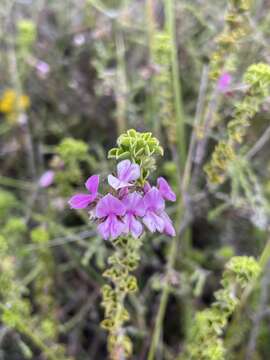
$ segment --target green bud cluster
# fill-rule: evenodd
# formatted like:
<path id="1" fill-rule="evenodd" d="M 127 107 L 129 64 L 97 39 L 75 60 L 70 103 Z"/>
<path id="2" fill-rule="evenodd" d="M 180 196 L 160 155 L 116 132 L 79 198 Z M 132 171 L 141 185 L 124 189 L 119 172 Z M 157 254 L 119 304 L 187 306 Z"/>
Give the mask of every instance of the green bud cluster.
<path id="1" fill-rule="evenodd" d="M 270 94 L 270 65 L 259 63 L 250 66 L 245 73 L 243 80 L 249 87 L 246 95 L 242 101 L 235 106 L 234 118 L 227 124 L 227 139 L 219 142 L 215 148 L 214 152 L 213 152 L 211 161 L 205 166 L 205 170 L 208 176 L 209 181 L 214 184 L 221 184 L 224 180 L 229 165 L 235 158 L 235 151 L 236 145 L 242 143 L 244 135 L 245 136 L 251 120 L 258 111 L 261 105 Z"/>
<path id="2" fill-rule="evenodd" d="M 18 46 L 22 49 L 27 51 L 32 45 L 36 39 L 37 35 L 37 31 L 36 26 L 33 21 L 24 19 L 18 22 L 17 27 L 17 32 L 18 30 L 17 36 L 17 40 Z"/>
<path id="3" fill-rule="evenodd" d="M 84 141 L 78 140 L 71 138 L 66 138 L 56 147 L 56 152 L 58 156 L 58 163 L 61 163 L 56 165 L 56 167 L 60 165 L 62 171 L 57 171 L 56 174 L 55 180 L 62 195 L 67 196 L 72 192 L 72 184 L 82 181 L 81 162 L 83 161 L 92 165 L 92 159 L 89 153 L 88 145 Z M 57 163 L 57 159 L 55 162 Z"/>
<path id="4" fill-rule="evenodd" d="M 252 0 L 232 0 L 230 1 L 233 7 L 239 11 L 243 11 L 244 12 L 250 10 L 252 4 Z"/>
<path id="5" fill-rule="evenodd" d="M 226 70 L 228 71 L 232 71 L 234 67 L 232 60 L 232 56 L 236 50 L 239 43 L 249 32 L 248 23 L 246 16 L 246 12 L 250 10 L 251 5 L 249 0 L 230 0 L 229 3 L 227 12 L 225 16 L 225 26 L 223 32 L 218 36 L 216 40 L 217 46 L 217 50 L 213 53 L 210 64 L 211 70 L 211 77 L 214 79 L 218 79 L 222 72 Z"/>
<path id="6" fill-rule="evenodd" d="M 158 140 L 149 132 L 143 133 L 138 132 L 134 129 L 130 129 L 125 133 L 119 136 L 117 143 L 118 148 L 112 148 L 109 152 L 107 157 L 111 159 L 115 159 L 118 161 L 126 159 L 129 159 L 133 162 L 139 164 L 142 170 L 141 173 L 141 181 L 144 182 L 148 177 L 151 171 L 155 170 L 155 155 L 163 155 L 163 149 L 160 145 Z"/>
<path id="7" fill-rule="evenodd" d="M 229 317 L 232 315 L 240 301 L 241 296 L 246 288 L 257 279 L 261 271 L 259 264 L 253 257 L 242 256 L 236 256 L 229 261 L 226 266 L 221 283 L 223 288 L 215 293 L 215 301 L 210 308 L 197 313 L 189 335 L 188 344 L 184 354 L 177 359 L 182 360 L 224 360 L 226 357 L 226 351 L 221 337 L 228 322 Z"/>
<path id="8" fill-rule="evenodd" d="M 211 183 L 218 184 L 223 182 L 226 171 L 228 164 L 228 162 L 234 160 L 235 156 L 234 150 L 232 146 L 224 141 L 220 142 L 216 146 L 212 155 L 211 162 L 207 164 L 204 168 L 205 172 L 207 173 L 208 179 Z"/>
<path id="9" fill-rule="evenodd" d="M 86 143 L 80 140 L 78 140 L 71 138 L 66 138 L 58 145 L 57 150 L 57 152 L 63 160 L 65 162 L 73 161 L 76 159 L 79 161 L 85 160 L 87 156 L 88 151 L 88 147 Z"/>
<path id="10" fill-rule="evenodd" d="M 102 304 L 105 310 L 105 319 L 101 322 L 102 327 L 109 332 L 108 345 L 108 350 L 112 360 L 120 359 L 117 355 L 119 351 L 122 351 L 126 358 L 132 354 L 132 344 L 130 338 L 124 334 L 123 326 L 125 322 L 129 320 L 129 314 L 124 305 L 124 300 L 127 294 L 136 292 L 138 288 L 136 277 L 130 274 L 131 271 L 135 270 L 138 265 L 140 258 L 139 250 L 142 244 L 142 239 L 134 239 L 131 237 L 122 237 L 113 241 L 113 245 L 115 249 L 113 255 L 109 257 L 108 262 L 110 264 L 110 268 L 103 273 L 103 276 L 111 280 L 112 285 L 104 285 L 102 289 L 103 300 Z"/>

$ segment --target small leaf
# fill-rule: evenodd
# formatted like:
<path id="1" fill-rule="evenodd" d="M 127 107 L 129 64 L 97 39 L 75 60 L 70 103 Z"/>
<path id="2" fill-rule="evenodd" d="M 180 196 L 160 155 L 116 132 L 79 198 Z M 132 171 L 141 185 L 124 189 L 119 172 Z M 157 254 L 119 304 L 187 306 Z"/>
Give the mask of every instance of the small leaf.
<path id="1" fill-rule="evenodd" d="M 131 157 L 130 154 L 130 152 L 126 151 L 127 152 L 123 152 L 119 154 L 118 153 L 117 160 L 121 160 L 128 159 Z"/>
<path id="2" fill-rule="evenodd" d="M 132 129 L 131 129 L 127 131 L 128 136 L 135 138 L 137 135 L 137 134 L 136 130 Z"/>
<path id="3" fill-rule="evenodd" d="M 108 153 L 108 159 L 114 158 L 118 155 L 117 154 L 118 149 L 116 148 L 112 148 Z"/>

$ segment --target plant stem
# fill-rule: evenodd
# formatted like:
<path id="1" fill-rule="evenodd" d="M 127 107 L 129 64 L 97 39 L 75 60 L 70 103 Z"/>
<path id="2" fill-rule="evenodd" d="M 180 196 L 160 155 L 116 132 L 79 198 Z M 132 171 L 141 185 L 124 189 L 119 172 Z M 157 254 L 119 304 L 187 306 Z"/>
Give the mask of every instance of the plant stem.
<path id="1" fill-rule="evenodd" d="M 159 307 L 155 324 L 154 332 L 153 334 L 149 352 L 148 355 L 147 360 L 154 360 L 160 337 L 162 326 L 163 321 L 167 305 L 170 291 L 167 283 L 166 281 L 161 295 Z M 174 237 L 171 244 L 168 260 L 167 267 L 167 275 L 173 267 L 175 262 L 177 252 L 178 242 L 178 237 Z"/>
<path id="2" fill-rule="evenodd" d="M 149 63 L 150 65 L 154 63 L 153 58 L 153 54 L 154 52 L 153 47 L 156 27 L 154 11 L 154 0 L 147 0 L 145 6 L 146 19 L 147 33 L 148 40 L 149 56 Z M 159 121 L 155 121 L 155 114 L 156 106 L 155 93 L 154 82 L 151 77 L 149 80 L 149 92 L 147 97 L 146 110 L 147 119 L 146 119 L 149 124 L 149 128 L 153 129 L 155 134 L 157 135 L 159 134 L 160 126 Z"/>
<path id="3" fill-rule="evenodd" d="M 182 97 L 182 92 L 180 80 L 180 73 L 179 69 L 177 52 L 176 35 L 175 31 L 176 27 L 175 20 L 175 5 L 174 0 L 166 0 L 164 3 L 165 7 L 166 21 L 166 25 L 169 36 L 170 34 L 171 50 L 171 55 L 172 75 L 174 104 L 176 116 L 177 134 L 177 144 L 180 161 L 180 167 L 182 173 L 185 167 L 186 155 L 186 141 L 185 130 L 184 113 Z"/>
<path id="4" fill-rule="evenodd" d="M 118 136 L 126 130 L 127 102 L 127 95 L 128 91 L 126 75 L 125 52 L 125 46 L 123 34 L 116 21 L 114 23 L 115 35 L 116 57 L 117 61 L 116 78 L 117 79 L 115 91 L 116 101 L 116 116 L 118 131 Z"/>
<path id="5" fill-rule="evenodd" d="M 164 4 L 165 5 L 166 21 L 166 25 L 169 36 L 170 34 L 171 50 L 172 82 L 173 88 L 174 107 L 175 107 L 177 131 L 177 157 L 180 158 L 179 165 L 179 171 L 180 175 L 184 172 L 186 157 L 186 145 L 185 130 L 184 115 L 182 99 L 182 94 L 180 82 L 180 76 L 177 57 L 177 47 L 175 41 L 175 21 L 174 0 L 166 0 Z M 169 293 L 170 291 L 167 282 L 164 287 L 161 295 L 159 307 L 156 320 L 150 348 L 148 355 L 147 360 L 154 360 L 159 341 L 166 309 L 169 297 Z M 175 265 L 177 254 L 178 244 L 180 237 L 179 232 L 176 237 L 173 238 L 170 246 L 168 259 L 167 262 L 167 268 L 166 275 L 168 275 Z M 180 223 L 184 213 L 184 208 L 183 195 L 182 198 L 179 202 L 178 214 L 177 219 L 178 219 L 177 223 Z M 189 244 L 189 231 L 186 230 L 184 243 Z"/>

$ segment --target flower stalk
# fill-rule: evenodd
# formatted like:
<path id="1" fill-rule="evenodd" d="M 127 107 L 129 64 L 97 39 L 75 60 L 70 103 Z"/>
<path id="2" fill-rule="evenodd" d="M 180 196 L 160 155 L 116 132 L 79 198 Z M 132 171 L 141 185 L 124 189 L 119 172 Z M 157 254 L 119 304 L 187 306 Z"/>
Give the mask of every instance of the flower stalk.
<path id="1" fill-rule="evenodd" d="M 155 168 L 155 156 L 164 154 L 158 140 L 149 133 L 139 133 L 132 129 L 118 138 L 117 147 L 110 150 L 109 157 L 119 161 L 116 173 L 111 174 L 107 177 L 109 188 L 108 193 L 104 195 L 99 193 L 99 175 L 93 175 L 86 181 L 85 186 L 88 192 L 74 195 L 69 201 L 71 208 L 78 209 L 88 208 L 90 218 L 96 222 L 98 232 L 104 240 L 109 240 L 113 248 L 113 253 L 108 260 L 109 267 L 103 274 L 111 283 L 103 286 L 102 291 L 103 300 L 102 305 L 105 311 L 105 319 L 101 322 L 102 327 L 108 331 L 108 350 L 111 360 L 121 360 L 132 356 L 132 342 L 126 333 L 124 325 L 130 318 L 128 311 L 125 307 L 125 300 L 128 294 L 136 292 L 138 288 L 137 280 L 135 276 L 131 274 L 138 266 L 140 259 L 140 250 L 143 235 L 146 229 L 152 233 L 157 231 L 172 237 L 176 235 L 172 222 L 165 210 L 165 201 L 176 201 L 176 196 L 165 179 L 161 177 L 157 179 L 157 186 L 151 186 L 147 179 Z"/>

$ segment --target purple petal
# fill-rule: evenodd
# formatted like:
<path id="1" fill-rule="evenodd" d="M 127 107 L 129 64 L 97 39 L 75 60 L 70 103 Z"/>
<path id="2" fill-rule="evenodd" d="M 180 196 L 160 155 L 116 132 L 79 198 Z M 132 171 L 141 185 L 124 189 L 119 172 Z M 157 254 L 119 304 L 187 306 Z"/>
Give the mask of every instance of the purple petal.
<path id="1" fill-rule="evenodd" d="M 144 193 L 146 193 L 151 190 L 151 186 L 150 186 L 149 182 L 146 182 L 144 185 L 143 189 Z"/>
<path id="2" fill-rule="evenodd" d="M 123 220 L 125 227 L 124 231 L 125 233 L 129 233 L 130 232 L 134 238 L 138 238 L 142 233 L 143 231 L 143 227 L 141 223 L 131 214 L 126 214 L 123 218 Z"/>
<path id="3" fill-rule="evenodd" d="M 125 228 L 125 225 L 120 220 L 119 221 L 115 215 L 111 215 L 109 216 L 110 220 L 110 235 L 112 240 L 117 238 L 121 235 Z"/>
<path id="4" fill-rule="evenodd" d="M 153 211 L 157 211 L 162 210 L 165 208 L 165 204 L 164 200 L 160 194 L 159 190 L 155 187 L 154 186 L 151 190 L 146 193 L 143 200 L 144 202 L 145 207 L 146 211 L 148 209 Z"/>
<path id="5" fill-rule="evenodd" d="M 173 237 L 177 235 L 176 234 L 173 224 L 171 220 L 165 211 L 161 213 L 161 216 L 164 222 L 164 233 L 168 235 Z"/>
<path id="6" fill-rule="evenodd" d="M 90 177 L 89 177 L 85 184 L 86 187 L 89 192 L 94 194 L 97 193 L 99 184 L 99 175 L 94 175 Z"/>
<path id="7" fill-rule="evenodd" d="M 157 186 L 160 193 L 163 198 L 170 201 L 176 201 L 176 196 L 175 194 L 168 183 L 163 177 L 159 177 L 157 181 Z"/>
<path id="8" fill-rule="evenodd" d="M 225 93 L 229 88 L 232 81 L 232 77 L 230 73 L 225 72 L 219 77 L 217 86 L 219 91 Z"/>
<path id="9" fill-rule="evenodd" d="M 118 199 L 112 195 L 108 194 L 102 198 L 98 203 L 96 209 L 96 215 L 98 218 L 102 218 L 111 215 L 117 215 L 122 216 L 126 213 L 126 209 L 123 203 Z"/>
<path id="10" fill-rule="evenodd" d="M 50 170 L 48 170 L 40 177 L 39 182 L 39 186 L 44 188 L 48 187 L 53 183 L 55 175 L 54 171 Z"/>
<path id="11" fill-rule="evenodd" d="M 110 186 L 116 190 L 127 187 L 132 186 L 134 185 L 127 182 L 120 180 L 114 176 L 112 175 L 108 175 L 108 182 Z"/>
<path id="12" fill-rule="evenodd" d="M 132 217 L 130 224 L 130 232 L 134 238 L 136 238 L 140 237 L 143 231 L 143 227 L 141 223 L 133 216 Z"/>
<path id="13" fill-rule="evenodd" d="M 142 196 L 138 193 L 136 192 L 134 192 L 129 194 L 123 198 L 122 202 L 125 206 L 127 211 L 128 212 L 137 216 L 141 216 L 140 217 L 144 216 L 145 212 L 144 204 Z"/>
<path id="14" fill-rule="evenodd" d="M 105 220 L 105 221 L 98 225 L 97 229 L 99 233 L 103 239 L 108 240 L 110 236 L 110 223 L 111 221 L 109 217 Z"/>
<path id="15" fill-rule="evenodd" d="M 91 202 L 95 200 L 95 196 L 93 194 L 87 195 L 89 194 L 77 194 L 73 196 L 72 196 L 70 200 L 68 202 L 71 208 L 74 209 L 82 209 L 87 207 Z"/>
<path id="16" fill-rule="evenodd" d="M 130 160 L 122 160 L 117 166 L 117 175 L 119 179 L 120 180 L 126 182 L 137 180 L 140 176 L 140 168 L 138 164 L 132 163 L 131 164 Z"/>
<path id="17" fill-rule="evenodd" d="M 50 68 L 49 64 L 43 61 L 39 60 L 39 62 L 38 60 L 35 66 L 38 73 L 41 77 L 46 78 L 46 77 L 49 73 L 50 72 Z"/>
<path id="18" fill-rule="evenodd" d="M 122 199 L 124 197 L 129 193 L 129 191 L 128 187 L 124 187 L 126 188 L 121 188 L 118 193 L 118 197 Z"/>
<path id="19" fill-rule="evenodd" d="M 155 232 L 156 230 L 160 232 L 163 232 L 164 228 L 164 223 L 163 219 L 152 211 L 147 211 L 146 214 L 143 219 L 143 222 L 150 232 Z"/>

